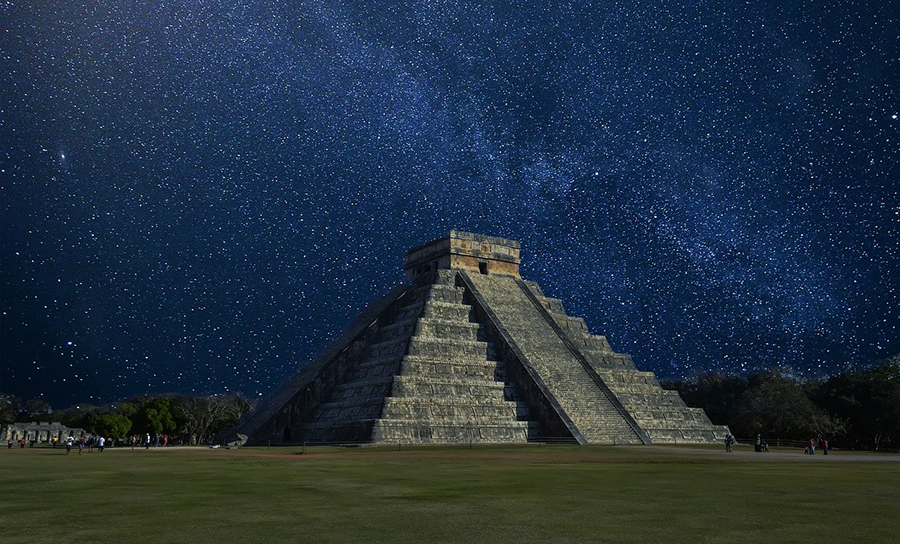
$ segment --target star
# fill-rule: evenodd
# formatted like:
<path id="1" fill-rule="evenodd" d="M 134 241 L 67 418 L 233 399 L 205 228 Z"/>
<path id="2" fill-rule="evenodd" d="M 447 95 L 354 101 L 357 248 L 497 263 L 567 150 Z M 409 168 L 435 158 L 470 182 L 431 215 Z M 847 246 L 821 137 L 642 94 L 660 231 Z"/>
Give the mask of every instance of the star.
<path id="1" fill-rule="evenodd" d="M 49 2 L 31 2 L 17 39 L 3 44 L 16 76 L 0 80 L 5 112 L 0 254 L 0 381 L 4 393 L 47 398 L 55 407 L 94 396 L 101 401 L 154 392 L 265 394 L 340 335 L 370 303 L 404 280 L 400 264 L 407 249 L 459 229 L 521 241 L 522 273 L 639 365 L 665 379 L 710 370 L 747 373 L 778 365 L 812 376 L 865 365 L 900 352 L 900 265 L 896 136 L 898 86 L 894 50 L 882 31 L 859 24 L 856 3 L 837 3 L 833 10 L 805 11 L 785 0 L 711 10 L 689 3 L 674 11 L 666 2 L 529 2 L 509 11 L 476 2 L 421 3 L 404 10 L 391 3 L 291 3 L 274 11 L 259 0 L 243 0 L 226 16 L 191 1 L 170 11 L 80 10 L 76 24 Z"/>

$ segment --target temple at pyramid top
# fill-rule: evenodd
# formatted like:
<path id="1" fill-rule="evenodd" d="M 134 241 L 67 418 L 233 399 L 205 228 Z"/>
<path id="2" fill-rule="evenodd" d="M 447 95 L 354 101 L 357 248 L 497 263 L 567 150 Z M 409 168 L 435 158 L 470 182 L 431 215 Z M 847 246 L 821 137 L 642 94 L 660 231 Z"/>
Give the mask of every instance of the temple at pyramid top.
<path id="1" fill-rule="evenodd" d="M 404 268 L 408 277 L 414 279 L 423 274 L 430 273 L 437 269 L 461 269 L 483 274 L 496 274 L 519 277 L 520 245 L 517 241 L 498 237 L 488 236 L 461 231 L 451 230 L 448 237 L 439 239 L 414 247 L 407 251 Z"/>
<path id="2" fill-rule="evenodd" d="M 232 437 L 243 436 L 251 444 L 362 443 L 519 443 L 535 441 L 566 441 L 581 444 L 636 444 L 720 441 L 729 429 L 711 423 L 702 409 L 687 407 L 676 391 L 663 390 L 652 372 L 640 372 L 629 355 L 614 352 L 605 336 L 592 334 L 583 319 L 567 315 L 560 299 L 546 296 L 537 283 L 519 277 L 520 247 L 517 241 L 452 230 L 448 236 L 408 250 L 404 267 L 410 283 L 396 287 L 369 305 L 333 344 L 312 361 L 298 361 L 298 370 L 230 433 Z"/>

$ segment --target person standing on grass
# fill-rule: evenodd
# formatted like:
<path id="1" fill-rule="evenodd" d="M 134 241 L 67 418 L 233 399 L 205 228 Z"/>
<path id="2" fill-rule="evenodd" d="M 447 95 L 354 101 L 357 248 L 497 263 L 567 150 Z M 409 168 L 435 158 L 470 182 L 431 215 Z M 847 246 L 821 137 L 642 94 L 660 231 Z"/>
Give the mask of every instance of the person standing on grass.
<path id="1" fill-rule="evenodd" d="M 66 455 L 68 455 L 71 451 L 72 447 L 74 443 L 74 438 L 70 435 L 65 439 Z"/>
<path id="2" fill-rule="evenodd" d="M 827 440 L 823 438 L 821 442 L 822 445 L 823 455 L 829 455 L 829 444 Z"/>
<path id="3" fill-rule="evenodd" d="M 151 437 L 149 433 L 146 433 L 145 438 L 145 449 L 148 450 L 149 450 Z"/>
<path id="4" fill-rule="evenodd" d="M 98 440 L 98 449 L 99 453 L 103 453 L 104 448 L 105 444 L 105 438 L 101 436 Z"/>
<path id="5" fill-rule="evenodd" d="M 85 447 L 86 443 L 86 439 L 84 435 L 81 435 L 78 442 L 79 454 L 80 455 L 81 455 Z"/>
<path id="6" fill-rule="evenodd" d="M 762 450 L 761 445 L 762 447 L 762 439 L 760 434 L 758 434 L 755 441 L 754 445 L 755 449 L 755 452 L 761 452 Z"/>
<path id="7" fill-rule="evenodd" d="M 8 449 L 12 449 L 13 443 L 13 441 L 10 437 L 8 440 Z"/>

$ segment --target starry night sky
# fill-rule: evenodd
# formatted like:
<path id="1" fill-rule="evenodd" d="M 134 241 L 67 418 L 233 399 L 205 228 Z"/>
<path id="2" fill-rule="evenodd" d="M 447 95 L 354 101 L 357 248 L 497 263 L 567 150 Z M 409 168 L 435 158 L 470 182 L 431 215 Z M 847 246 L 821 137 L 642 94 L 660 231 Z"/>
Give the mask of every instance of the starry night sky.
<path id="1" fill-rule="evenodd" d="M 404 250 L 458 228 L 522 241 L 522 271 L 621 352 L 632 353 L 639 367 L 672 378 L 710 370 L 750 372 L 775 365 L 813 376 L 837 372 L 900 352 L 900 21 L 897 3 L 884 1 L 644 2 L 286 1 L 49 1 L 0 5 L 0 128 L 2 320 L 0 390 L 62 406 L 77 401 L 107 402 L 144 392 L 267 392 L 326 345 L 370 302 L 401 281 Z"/>

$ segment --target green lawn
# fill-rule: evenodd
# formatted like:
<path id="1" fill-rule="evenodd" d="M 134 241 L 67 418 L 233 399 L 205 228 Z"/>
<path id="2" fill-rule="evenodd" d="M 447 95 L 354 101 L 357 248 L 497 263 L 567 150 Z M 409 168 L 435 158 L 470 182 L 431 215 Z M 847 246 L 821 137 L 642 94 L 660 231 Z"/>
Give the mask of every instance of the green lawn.
<path id="1" fill-rule="evenodd" d="M 310 541 L 315 542 L 415 542 L 425 540 L 452 542 L 749 542 L 889 542 L 898 539 L 897 516 L 900 511 L 900 462 L 842 459 L 840 454 L 827 458 L 739 453 L 729 456 L 717 449 L 668 449 L 529 445 L 516 447 L 474 447 L 308 449 L 306 455 L 295 455 L 298 449 L 182 450 L 151 451 L 122 449 L 80 456 L 50 449 L 0 451 L 0 519 L 3 540 L 43 542 L 76 537 L 79 542 L 238 542 Z"/>

